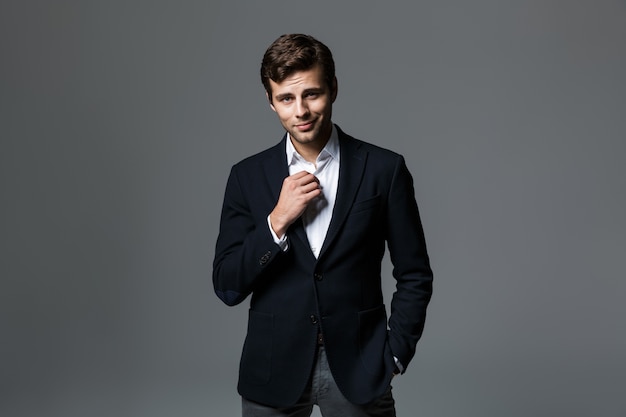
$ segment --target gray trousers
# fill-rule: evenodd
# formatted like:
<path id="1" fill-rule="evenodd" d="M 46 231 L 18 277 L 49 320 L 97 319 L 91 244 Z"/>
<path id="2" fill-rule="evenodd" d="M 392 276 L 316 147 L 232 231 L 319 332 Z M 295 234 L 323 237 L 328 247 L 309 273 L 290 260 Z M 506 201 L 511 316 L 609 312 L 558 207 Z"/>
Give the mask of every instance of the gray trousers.
<path id="1" fill-rule="evenodd" d="M 242 398 L 242 417 L 310 417 L 314 404 L 319 407 L 322 416 L 327 417 L 396 417 L 394 402 L 390 387 L 383 396 L 367 406 L 361 406 L 350 403 L 339 390 L 330 371 L 324 348 L 320 346 L 318 350 L 318 355 L 309 385 L 296 405 L 285 408 L 274 408 L 262 405 Z"/>

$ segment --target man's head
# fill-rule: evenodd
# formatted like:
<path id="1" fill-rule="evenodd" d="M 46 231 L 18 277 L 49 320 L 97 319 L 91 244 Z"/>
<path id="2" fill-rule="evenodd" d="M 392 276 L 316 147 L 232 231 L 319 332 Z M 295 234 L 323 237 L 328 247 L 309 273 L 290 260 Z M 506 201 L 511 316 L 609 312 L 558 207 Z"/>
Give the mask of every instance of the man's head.
<path id="1" fill-rule="evenodd" d="M 272 92 L 270 80 L 280 83 L 295 72 L 308 70 L 318 65 L 322 68 L 323 76 L 329 90 L 335 90 L 336 86 L 334 61 L 331 52 L 328 47 L 311 36 L 302 34 L 288 34 L 281 36 L 273 42 L 264 54 L 261 67 L 261 79 L 270 101 L 272 100 Z"/>
<path id="2" fill-rule="evenodd" d="M 330 50 L 320 42 L 307 35 L 294 34 L 280 36 L 268 49 L 264 56 L 261 71 L 261 76 L 271 108 L 278 116 L 281 123 L 290 136 L 292 142 L 297 151 L 309 161 L 313 161 L 329 140 L 332 130 L 332 106 L 337 95 L 337 84 L 334 72 L 334 64 Z"/>

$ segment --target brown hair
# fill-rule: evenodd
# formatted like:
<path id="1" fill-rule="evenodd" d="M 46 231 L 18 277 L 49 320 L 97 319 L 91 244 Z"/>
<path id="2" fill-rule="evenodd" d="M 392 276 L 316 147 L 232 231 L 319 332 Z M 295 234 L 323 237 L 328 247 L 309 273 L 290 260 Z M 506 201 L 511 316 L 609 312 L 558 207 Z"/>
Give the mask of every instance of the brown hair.
<path id="1" fill-rule="evenodd" d="M 328 47 L 311 36 L 302 34 L 287 34 L 281 36 L 273 42 L 264 54 L 260 71 L 262 83 L 271 101 L 272 94 L 270 84 L 270 80 L 279 83 L 295 72 L 302 71 L 310 69 L 316 65 L 321 65 L 324 74 L 324 78 L 329 88 L 333 90 L 335 77 L 335 67 L 332 54 Z"/>

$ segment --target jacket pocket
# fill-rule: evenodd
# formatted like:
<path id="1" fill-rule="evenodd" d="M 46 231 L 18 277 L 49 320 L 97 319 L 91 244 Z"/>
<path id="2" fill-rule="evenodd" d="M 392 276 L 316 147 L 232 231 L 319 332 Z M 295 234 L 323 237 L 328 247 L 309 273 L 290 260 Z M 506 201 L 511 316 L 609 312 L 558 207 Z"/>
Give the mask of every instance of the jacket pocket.
<path id="1" fill-rule="evenodd" d="M 358 313 L 359 319 L 359 343 L 360 355 L 363 365 L 367 371 L 374 375 L 378 375 L 386 370 L 386 363 L 387 359 L 385 356 L 390 353 L 387 347 L 387 318 L 384 304 L 375 308 L 362 311 Z"/>
<path id="2" fill-rule="evenodd" d="M 380 195 L 376 195 L 372 197 L 364 200 L 354 202 L 351 213 L 354 214 L 364 211 L 370 210 L 379 206 L 380 204 Z"/>
<path id="3" fill-rule="evenodd" d="M 265 384 L 269 382 L 271 375 L 273 332 L 273 315 L 269 313 L 264 313 L 252 310 L 249 310 L 249 316 L 247 333 L 244 345 L 240 365 L 240 377 L 250 383 L 255 384 Z"/>

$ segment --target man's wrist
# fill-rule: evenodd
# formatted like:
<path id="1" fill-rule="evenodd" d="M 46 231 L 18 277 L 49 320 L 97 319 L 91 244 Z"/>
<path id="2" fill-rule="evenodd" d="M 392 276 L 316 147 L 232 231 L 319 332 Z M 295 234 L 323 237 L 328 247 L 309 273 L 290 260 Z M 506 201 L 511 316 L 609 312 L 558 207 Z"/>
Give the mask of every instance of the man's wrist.
<path id="1" fill-rule="evenodd" d="M 280 237 L 279 238 L 272 226 L 271 219 L 271 214 L 267 216 L 267 221 L 269 229 L 275 243 L 280 247 L 282 251 L 286 251 L 288 248 L 288 243 L 286 234 L 284 234 Z"/>
<path id="2" fill-rule="evenodd" d="M 269 214 L 268 219 L 268 223 L 270 227 L 270 228 L 273 232 L 273 234 L 280 238 L 283 238 L 286 233 L 286 228 L 285 226 L 281 226 L 279 220 L 278 222 L 274 216 L 273 222 L 272 219 L 273 212 Z"/>

